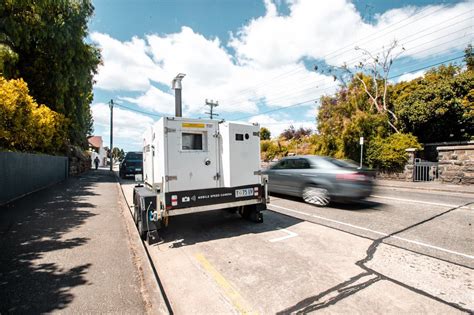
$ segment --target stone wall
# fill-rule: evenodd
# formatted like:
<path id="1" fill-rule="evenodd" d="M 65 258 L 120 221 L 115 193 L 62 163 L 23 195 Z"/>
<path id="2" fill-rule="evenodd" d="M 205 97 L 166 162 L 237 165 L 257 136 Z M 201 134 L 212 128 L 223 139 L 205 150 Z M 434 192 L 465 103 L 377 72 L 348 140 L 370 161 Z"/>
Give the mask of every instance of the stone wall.
<path id="1" fill-rule="evenodd" d="M 81 149 L 73 146 L 68 147 L 69 170 L 69 175 L 75 176 L 80 174 L 91 169 L 91 160 L 90 156 L 86 155 Z"/>
<path id="2" fill-rule="evenodd" d="M 437 147 L 438 155 L 439 178 L 438 180 L 445 183 L 459 184 L 463 184 L 467 185 L 474 184 L 474 145 L 464 145 L 460 146 L 451 146 Z"/>

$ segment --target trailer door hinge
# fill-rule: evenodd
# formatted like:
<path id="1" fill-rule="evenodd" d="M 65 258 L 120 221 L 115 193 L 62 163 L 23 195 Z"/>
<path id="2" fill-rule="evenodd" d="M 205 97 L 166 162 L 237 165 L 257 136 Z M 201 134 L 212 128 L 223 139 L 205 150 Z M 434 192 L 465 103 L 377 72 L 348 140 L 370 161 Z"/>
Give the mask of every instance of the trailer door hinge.
<path id="1" fill-rule="evenodd" d="M 176 129 L 167 127 L 165 127 L 165 133 L 177 132 L 176 131 Z"/>
<path id="2" fill-rule="evenodd" d="M 166 181 L 169 182 L 167 181 L 177 180 L 177 176 L 165 176 L 165 181 Z"/>
<path id="3" fill-rule="evenodd" d="M 220 174 L 219 173 L 215 173 L 217 174 L 213 177 L 214 179 L 215 180 L 219 180 L 220 178 Z"/>

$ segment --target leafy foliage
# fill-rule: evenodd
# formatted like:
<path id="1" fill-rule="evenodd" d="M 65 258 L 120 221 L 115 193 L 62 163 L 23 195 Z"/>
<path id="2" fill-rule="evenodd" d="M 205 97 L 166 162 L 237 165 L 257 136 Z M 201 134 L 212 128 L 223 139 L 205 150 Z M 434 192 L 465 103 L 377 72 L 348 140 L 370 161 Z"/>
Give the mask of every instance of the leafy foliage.
<path id="1" fill-rule="evenodd" d="M 40 103 L 45 104 L 51 109 L 66 116 L 70 122 L 68 126 L 68 137 L 70 142 L 83 147 L 87 146 L 86 136 L 92 131 L 92 118 L 90 110 L 92 95 L 93 76 L 96 72 L 100 59 L 99 51 L 93 46 L 84 42 L 87 32 L 87 22 L 93 12 L 93 7 L 90 0 L 60 0 L 56 1 L 44 0 L 3 0 L 0 9 L 0 69 L 7 78 L 22 78 L 27 82 L 32 96 Z"/>
<path id="2" fill-rule="evenodd" d="M 125 154 L 123 150 L 124 149 L 117 148 L 119 147 L 114 147 L 112 151 L 112 155 L 114 160 L 122 160 L 124 158 Z"/>
<path id="3" fill-rule="evenodd" d="M 368 147 L 367 154 L 367 161 L 370 166 L 383 171 L 394 171 L 399 172 L 403 170 L 404 166 L 407 162 L 408 158 L 406 151 L 407 148 L 414 148 L 421 149 L 421 146 L 413 135 L 407 134 L 395 133 L 386 138 L 376 137 L 378 138 L 373 139 Z"/>
<path id="4" fill-rule="evenodd" d="M 271 136 L 271 132 L 266 128 L 265 127 L 261 127 L 260 130 L 260 140 L 270 140 Z"/>
<path id="5" fill-rule="evenodd" d="M 423 78 L 419 78 L 408 82 L 400 83 L 392 87 L 392 99 L 399 118 L 399 126 L 404 132 L 413 134 L 422 142 L 458 141 L 468 139 L 474 134 L 474 104 L 473 100 L 474 82 L 474 71 L 461 71 L 460 67 L 449 65 L 428 71 Z"/>
<path id="6" fill-rule="evenodd" d="M 44 105 L 38 105 L 30 95 L 27 85 L 22 79 L 14 80 L 7 80 L 0 76 L 0 148 L 8 150 L 13 150 L 48 153 L 56 153 L 64 151 L 64 144 L 66 136 L 66 128 L 67 120 L 63 115 L 53 111 Z"/>
<path id="7" fill-rule="evenodd" d="M 297 129 L 292 125 L 290 125 L 290 127 L 286 129 L 280 134 L 280 138 L 286 139 L 287 140 L 296 139 L 300 139 L 306 136 L 311 136 L 312 132 L 311 128 L 307 128 L 301 127 Z"/>

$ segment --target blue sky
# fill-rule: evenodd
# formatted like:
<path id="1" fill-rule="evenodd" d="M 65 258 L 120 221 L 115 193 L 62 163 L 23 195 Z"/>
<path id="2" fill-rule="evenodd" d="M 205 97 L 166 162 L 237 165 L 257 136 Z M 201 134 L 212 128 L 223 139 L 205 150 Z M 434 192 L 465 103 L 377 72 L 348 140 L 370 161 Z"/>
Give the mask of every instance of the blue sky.
<path id="1" fill-rule="evenodd" d="M 173 115 L 174 107 L 173 92 L 170 88 L 171 79 L 179 72 L 187 73 L 183 83 L 184 115 L 190 117 L 205 117 L 205 99 L 219 100 L 219 118 L 255 122 L 270 128 L 274 137 L 290 125 L 316 128 L 317 99 L 322 95 L 334 93 L 338 83 L 331 78 L 313 70 L 315 64 L 341 65 L 345 63 L 355 64 L 364 57 L 353 47 L 358 46 L 374 53 L 380 52 L 394 40 L 398 41 L 397 52 L 406 49 L 394 63 L 390 76 L 397 76 L 393 80 L 406 80 L 422 75 L 426 66 L 459 57 L 464 47 L 473 41 L 474 1 L 375 1 L 257 0 L 95 0 L 95 13 L 89 24 L 90 40 L 102 50 L 104 64 L 99 69 L 94 90 L 95 97 L 92 106 L 95 134 L 103 136 L 107 145 L 109 137 L 109 110 L 106 104 L 111 98 L 118 104 L 114 112 L 114 143 L 125 150 L 138 150 L 141 146 L 143 130 L 162 115 Z"/>

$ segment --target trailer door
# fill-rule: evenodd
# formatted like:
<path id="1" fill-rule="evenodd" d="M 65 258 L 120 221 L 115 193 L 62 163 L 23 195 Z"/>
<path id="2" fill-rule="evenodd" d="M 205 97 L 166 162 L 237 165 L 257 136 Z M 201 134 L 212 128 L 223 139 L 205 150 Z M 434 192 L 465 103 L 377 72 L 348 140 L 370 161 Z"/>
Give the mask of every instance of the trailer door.
<path id="1" fill-rule="evenodd" d="M 167 177 L 168 192 L 214 188 L 219 188 L 219 176 L 218 150 L 217 123 L 201 122 L 192 121 L 188 122 L 181 120 L 169 120 L 167 131 L 167 168 L 168 179 Z"/>

